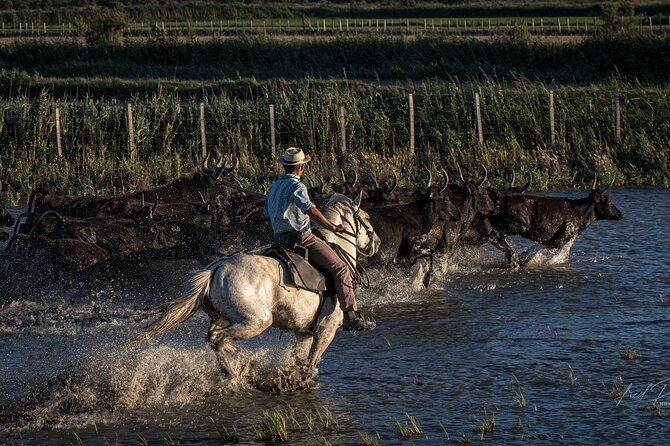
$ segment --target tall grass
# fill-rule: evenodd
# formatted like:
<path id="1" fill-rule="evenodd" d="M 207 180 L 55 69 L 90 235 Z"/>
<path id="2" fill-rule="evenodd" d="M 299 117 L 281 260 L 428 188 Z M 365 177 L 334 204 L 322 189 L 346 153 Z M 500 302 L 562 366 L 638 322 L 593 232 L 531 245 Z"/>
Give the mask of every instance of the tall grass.
<path id="1" fill-rule="evenodd" d="M 312 176 L 336 176 L 338 167 L 366 167 L 383 176 L 396 168 L 407 180 L 427 166 L 443 165 L 453 172 L 457 162 L 469 173 L 485 165 L 493 182 L 501 184 L 510 176 L 512 168 L 517 172 L 533 171 L 535 187 L 568 186 L 589 180 L 596 171 L 600 177 L 616 177 L 617 183 L 669 185 L 670 165 L 670 94 L 666 89 L 617 83 L 588 87 L 555 88 L 556 144 L 550 142 L 549 91 L 543 84 L 503 84 L 490 80 L 478 83 L 434 82 L 389 88 L 372 85 L 309 81 L 293 84 L 272 81 L 243 97 L 221 94 L 204 96 L 208 151 L 240 158 L 243 181 L 259 184 L 269 181 L 275 171 L 270 146 L 269 104 L 275 105 L 277 153 L 294 144 L 305 148 L 316 160 L 310 168 Z M 21 95 L 3 101 L 0 110 L 0 180 L 25 193 L 42 181 L 76 193 L 100 193 L 126 190 L 164 182 L 197 168 L 201 154 L 199 100 L 180 98 L 177 94 L 163 93 L 132 100 L 137 160 L 130 159 L 126 103 L 86 97 L 76 101 L 59 100 L 44 94 L 35 100 Z M 416 156 L 409 157 L 410 130 L 407 95 L 414 92 Z M 474 94 L 481 94 L 484 144 L 477 142 Z M 55 108 L 60 107 L 63 157 L 57 160 L 55 118 Z M 618 90 L 621 100 L 621 141 L 616 140 L 614 98 Z M 345 107 L 346 153 L 342 153 L 339 107 Z"/>

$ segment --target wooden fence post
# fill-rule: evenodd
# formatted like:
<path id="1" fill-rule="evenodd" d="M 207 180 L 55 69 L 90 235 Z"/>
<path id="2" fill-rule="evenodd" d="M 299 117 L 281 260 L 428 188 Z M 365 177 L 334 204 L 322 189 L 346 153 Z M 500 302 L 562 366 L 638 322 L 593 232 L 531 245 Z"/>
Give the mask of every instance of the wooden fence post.
<path id="1" fill-rule="evenodd" d="M 620 99 L 620 95 L 618 90 L 615 95 L 615 129 L 616 141 L 621 143 L 621 122 Z"/>
<path id="2" fill-rule="evenodd" d="M 58 159 L 62 158 L 61 134 L 60 117 L 60 112 L 59 107 L 56 107 L 55 115 L 56 119 L 56 135 L 57 149 Z"/>
<path id="3" fill-rule="evenodd" d="M 550 137 L 551 145 L 554 145 L 556 141 L 555 122 L 554 99 L 554 93 L 552 89 L 549 94 L 549 108 L 550 130 Z"/>
<path id="4" fill-rule="evenodd" d="M 339 117 L 341 133 L 341 144 L 342 152 L 343 156 L 347 152 L 346 147 L 346 138 L 345 115 L 345 111 L 344 106 L 340 106 L 339 111 Z"/>
<path id="5" fill-rule="evenodd" d="M 134 137 L 134 131 L 132 115 L 132 105 L 128 102 L 127 109 L 128 120 L 129 142 L 130 156 L 131 160 L 135 161 L 137 156 L 135 148 Z"/>
<path id="6" fill-rule="evenodd" d="M 410 130 L 410 158 L 414 159 L 415 151 L 415 133 L 414 110 L 414 106 L 413 95 L 411 92 L 408 96 L 409 106 Z"/>
<path id="7" fill-rule="evenodd" d="M 476 111 L 477 127 L 478 139 L 480 143 L 484 143 L 482 120 L 480 102 L 480 97 L 479 93 L 475 93 L 475 103 Z"/>
<path id="8" fill-rule="evenodd" d="M 207 154 L 206 143 L 206 136 L 205 113 L 205 109 L 204 102 L 200 102 L 200 121 L 201 139 L 201 143 L 202 159 L 206 159 L 205 158 Z"/>
<path id="9" fill-rule="evenodd" d="M 271 154 L 274 161 L 276 154 L 275 128 L 275 127 L 274 104 L 270 104 L 269 107 L 270 130 L 271 150 Z"/>

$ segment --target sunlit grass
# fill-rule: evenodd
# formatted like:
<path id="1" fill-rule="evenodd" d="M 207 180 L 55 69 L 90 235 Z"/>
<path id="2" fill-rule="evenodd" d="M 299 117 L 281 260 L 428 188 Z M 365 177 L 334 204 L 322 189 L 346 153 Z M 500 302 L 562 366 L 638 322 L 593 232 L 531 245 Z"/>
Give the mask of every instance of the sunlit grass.
<path id="1" fill-rule="evenodd" d="M 408 184 L 426 165 L 443 166 L 454 175 L 457 161 L 469 177 L 479 174 L 482 163 L 489 169 L 489 184 L 500 187 L 508 182 L 513 169 L 518 177 L 533 172 L 532 190 L 588 184 L 597 172 L 599 178 L 615 178 L 615 185 L 630 183 L 670 184 L 670 147 L 670 128 L 662 123 L 663 116 L 670 116 L 670 93 L 661 89 L 614 84 L 589 87 L 568 87 L 555 89 L 557 141 L 553 146 L 550 141 L 548 114 L 548 89 L 540 84 L 519 86 L 491 80 L 469 84 L 450 82 L 426 82 L 415 88 L 388 88 L 365 84 L 350 86 L 340 82 L 306 81 L 300 84 L 268 83 L 251 98 L 238 98 L 224 94 L 206 97 L 207 149 L 216 156 L 230 155 L 240 159 L 239 178 L 256 188 L 269 183 L 276 170 L 270 151 L 269 103 L 275 103 L 277 152 L 292 144 L 303 147 L 314 157 L 307 173 L 313 178 L 336 178 L 338 161 L 351 169 L 364 167 L 384 179 L 399 171 L 402 184 Z M 20 95 L 3 101 L 0 119 L 0 173 L 11 204 L 40 184 L 55 186 L 67 192 L 81 194 L 117 193 L 163 183 L 198 170 L 201 150 L 198 101 L 163 92 L 149 98 L 132 100 L 137 160 L 130 159 L 126 107 L 91 98 L 63 102 L 46 95 L 36 101 Z M 409 120 L 407 109 L 407 92 L 414 91 L 416 148 L 414 159 L 408 156 Z M 621 142 L 616 141 L 614 130 L 614 92 L 618 88 L 625 105 Z M 474 94 L 481 93 L 485 141 L 480 145 L 472 131 L 475 126 Z M 56 159 L 54 115 L 56 106 L 61 108 L 63 159 Z M 340 154 L 341 142 L 338 106 L 345 105 L 347 154 Z"/>
<path id="2" fill-rule="evenodd" d="M 393 422 L 399 434 L 403 437 L 408 437 L 421 435 L 422 433 L 421 427 L 415 417 L 410 415 L 406 413 L 407 423 L 402 423 L 396 418 L 393 419 Z"/>
<path id="3" fill-rule="evenodd" d="M 288 436 L 287 425 L 285 417 L 278 409 L 272 412 L 265 411 L 255 429 L 255 433 L 256 439 L 263 441 L 274 443 L 288 441 Z"/>
<path id="4" fill-rule="evenodd" d="M 484 441 L 484 433 L 493 433 L 495 429 L 496 425 L 495 413 L 492 413 L 489 417 L 485 409 L 483 417 L 479 422 L 473 424 L 472 429 L 474 432 L 478 432 L 480 437 L 480 441 Z"/>

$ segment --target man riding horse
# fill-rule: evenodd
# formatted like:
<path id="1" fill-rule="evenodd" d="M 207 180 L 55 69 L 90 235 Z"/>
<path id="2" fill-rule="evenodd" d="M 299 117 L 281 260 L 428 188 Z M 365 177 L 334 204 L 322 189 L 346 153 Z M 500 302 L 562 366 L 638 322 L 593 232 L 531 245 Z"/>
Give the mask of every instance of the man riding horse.
<path id="1" fill-rule="evenodd" d="M 269 189 L 265 203 L 265 215 L 270 218 L 275 242 L 284 247 L 291 249 L 298 245 L 302 246 L 307 252 L 310 263 L 334 278 L 336 292 L 340 306 L 344 314 L 343 331 L 361 331 L 374 329 L 376 324 L 373 318 L 362 315 L 358 310 L 351 276 L 348 266 L 333 250 L 327 243 L 313 234 L 310 226 L 311 222 L 335 233 L 341 233 L 345 231 L 342 225 L 335 225 L 328 221 L 319 210 L 309 199 L 307 188 L 300 180 L 306 165 L 312 159 L 299 148 L 288 148 L 277 161 L 284 167 L 285 174 L 279 175 Z"/>

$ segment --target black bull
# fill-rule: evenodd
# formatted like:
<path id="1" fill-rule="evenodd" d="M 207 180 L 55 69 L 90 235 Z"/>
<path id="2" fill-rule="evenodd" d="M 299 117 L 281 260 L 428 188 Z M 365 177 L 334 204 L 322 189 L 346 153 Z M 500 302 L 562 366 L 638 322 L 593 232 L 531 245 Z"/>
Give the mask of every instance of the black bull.
<path id="1" fill-rule="evenodd" d="M 415 192 L 415 199 L 412 203 L 392 205 L 369 209 L 370 220 L 381 241 L 380 250 L 371 260 L 374 262 L 386 265 L 401 259 L 413 259 L 425 255 L 425 239 L 433 227 L 443 221 L 457 220 L 460 216 L 458 209 L 449 202 L 440 198 L 437 190 L 429 189 L 425 192 Z"/>
<path id="2" fill-rule="evenodd" d="M 489 241 L 504 252 L 509 263 L 515 265 L 518 257 L 505 237 L 511 235 L 519 235 L 552 249 L 560 249 L 580 235 L 583 230 L 596 220 L 623 220 L 623 214 L 611 201 L 606 192 L 609 186 L 603 189 L 594 189 L 588 196 L 578 199 L 573 199 L 554 197 L 543 197 L 514 193 L 503 193 L 496 196 L 499 206 L 498 212 L 490 217 L 481 234 L 483 240 Z"/>

